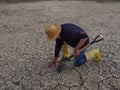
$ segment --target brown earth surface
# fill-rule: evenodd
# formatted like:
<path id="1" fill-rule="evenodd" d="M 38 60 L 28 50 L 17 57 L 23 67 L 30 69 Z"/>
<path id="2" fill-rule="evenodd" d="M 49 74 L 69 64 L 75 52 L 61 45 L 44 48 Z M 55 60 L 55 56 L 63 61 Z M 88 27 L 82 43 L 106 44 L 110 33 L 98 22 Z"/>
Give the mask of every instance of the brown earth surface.
<path id="1" fill-rule="evenodd" d="M 120 32 L 120 2 L 112 3 L 113 2 L 107 3 L 103 3 L 84 1 L 47 1 L 45 2 L 42 1 L 38 2 L 20 3 L 14 4 L 0 3 L 0 90 L 120 90 Z M 65 70 L 61 73 L 56 72 L 55 68 L 51 68 L 51 69 L 47 67 L 48 63 L 53 59 L 54 53 L 54 46 L 55 42 L 48 42 L 45 35 L 44 31 L 44 27 L 48 24 L 61 23 L 66 23 L 70 22 L 80 26 L 86 31 L 92 40 L 96 35 L 101 33 L 105 37 L 104 41 L 94 45 L 89 48 L 90 49 L 97 48 L 102 46 L 102 60 L 99 62 L 90 61 L 80 67 L 76 68 L 73 67 L 73 62 L 68 62 Z M 72 53 L 72 47 L 71 50 Z"/>

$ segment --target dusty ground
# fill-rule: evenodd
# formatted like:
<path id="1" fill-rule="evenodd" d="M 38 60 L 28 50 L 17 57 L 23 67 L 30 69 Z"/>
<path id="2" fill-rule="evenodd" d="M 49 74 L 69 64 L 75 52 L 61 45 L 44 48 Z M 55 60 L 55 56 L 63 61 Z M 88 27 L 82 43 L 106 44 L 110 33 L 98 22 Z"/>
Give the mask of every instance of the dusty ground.
<path id="1" fill-rule="evenodd" d="M 38 2 L 24 3 L 12 4 L 0 3 L 0 90 L 120 90 L 120 32 L 120 3 L 104 3 L 76 1 L 54 1 L 50 1 L 46 2 Z M 53 59 L 54 47 L 54 43 L 47 42 L 47 40 L 44 34 L 44 29 L 45 25 L 51 23 L 56 23 L 54 22 L 60 23 L 71 22 L 81 26 L 88 33 L 92 40 L 96 35 L 102 33 L 105 38 L 104 43 L 101 42 L 97 45 L 92 46 L 89 50 L 95 47 L 99 47 L 102 45 L 102 59 L 99 63 L 91 61 L 82 66 L 78 68 L 73 68 L 72 62 L 68 64 L 66 70 L 59 74 L 54 68 L 47 68 L 47 63 Z"/>

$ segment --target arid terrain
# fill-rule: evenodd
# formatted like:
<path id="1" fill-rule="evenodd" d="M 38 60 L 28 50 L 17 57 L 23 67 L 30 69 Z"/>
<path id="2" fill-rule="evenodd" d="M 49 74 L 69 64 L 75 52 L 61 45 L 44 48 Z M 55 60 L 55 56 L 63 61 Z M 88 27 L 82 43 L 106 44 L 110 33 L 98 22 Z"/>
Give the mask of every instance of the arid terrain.
<path id="1" fill-rule="evenodd" d="M 113 2 L 115 3 L 109 2 L 103 3 L 91 1 L 37 1 L 39 2 L 17 3 L 0 3 L 0 90 L 120 90 L 120 33 L 120 2 Z M 45 26 L 49 24 L 53 24 L 56 23 L 73 23 L 78 25 L 86 31 L 90 37 L 91 42 L 97 34 L 101 34 L 105 37 L 104 41 L 95 44 L 86 50 L 90 50 L 94 48 L 101 48 L 101 52 L 102 58 L 100 62 L 95 62 L 92 60 L 83 65 L 79 67 L 73 67 L 73 61 L 67 63 L 66 69 L 61 73 L 57 73 L 55 68 L 47 68 L 48 63 L 53 59 L 54 53 L 54 46 L 55 42 L 48 42 L 45 35 L 44 30 Z M 73 52 L 71 47 L 71 53 Z"/>

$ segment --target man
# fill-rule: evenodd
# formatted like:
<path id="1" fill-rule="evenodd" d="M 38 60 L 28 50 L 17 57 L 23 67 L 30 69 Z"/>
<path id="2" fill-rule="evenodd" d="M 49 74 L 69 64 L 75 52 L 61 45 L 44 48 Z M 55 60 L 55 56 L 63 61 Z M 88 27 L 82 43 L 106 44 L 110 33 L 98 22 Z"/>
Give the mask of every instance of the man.
<path id="1" fill-rule="evenodd" d="M 61 50 L 63 54 L 63 58 L 61 59 L 63 59 L 70 56 L 70 53 L 69 53 L 67 45 L 68 45 L 74 48 L 74 66 L 79 66 L 83 64 L 87 61 L 93 58 L 96 58 L 96 61 L 100 61 L 100 53 L 99 49 L 90 51 L 86 53 L 84 52 L 87 50 L 83 50 L 83 51 L 79 53 L 79 50 L 83 47 L 89 43 L 89 38 L 87 34 L 83 29 L 76 25 L 71 23 L 65 23 L 60 25 L 54 24 L 56 25 L 50 25 L 46 27 L 45 32 L 47 36 L 47 37 L 50 41 L 54 40 L 56 41 L 55 48 L 55 52 L 54 59 L 49 65 L 49 67 L 56 65 L 56 62 L 58 58 L 60 52 Z M 64 59 L 63 61 L 65 61 Z"/>

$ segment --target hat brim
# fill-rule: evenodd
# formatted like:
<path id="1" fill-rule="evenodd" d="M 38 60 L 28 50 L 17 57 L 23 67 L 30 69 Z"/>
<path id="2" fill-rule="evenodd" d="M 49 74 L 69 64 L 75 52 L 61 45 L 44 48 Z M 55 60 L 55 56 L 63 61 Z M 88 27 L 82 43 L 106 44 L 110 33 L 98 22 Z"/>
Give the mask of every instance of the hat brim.
<path id="1" fill-rule="evenodd" d="M 49 41 L 51 41 L 55 40 L 60 33 L 61 31 L 61 25 L 57 24 L 55 24 L 56 28 L 56 32 L 54 36 L 50 37 L 47 37 Z"/>

